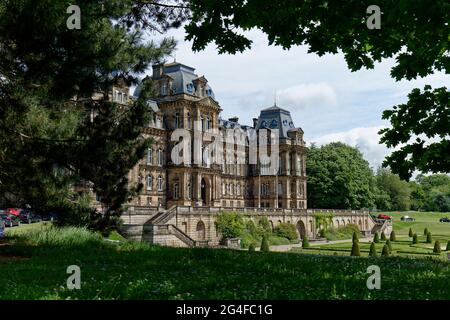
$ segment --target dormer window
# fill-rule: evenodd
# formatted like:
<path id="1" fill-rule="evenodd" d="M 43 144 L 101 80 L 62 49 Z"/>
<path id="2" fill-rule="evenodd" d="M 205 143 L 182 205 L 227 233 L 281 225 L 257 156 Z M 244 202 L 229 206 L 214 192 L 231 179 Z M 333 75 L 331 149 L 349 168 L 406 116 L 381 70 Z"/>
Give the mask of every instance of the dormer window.
<path id="1" fill-rule="evenodd" d="M 187 93 L 188 92 L 192 94 L 194 91 L 194 85 L 192 83 L 188 83 L 186 86 Z"/>

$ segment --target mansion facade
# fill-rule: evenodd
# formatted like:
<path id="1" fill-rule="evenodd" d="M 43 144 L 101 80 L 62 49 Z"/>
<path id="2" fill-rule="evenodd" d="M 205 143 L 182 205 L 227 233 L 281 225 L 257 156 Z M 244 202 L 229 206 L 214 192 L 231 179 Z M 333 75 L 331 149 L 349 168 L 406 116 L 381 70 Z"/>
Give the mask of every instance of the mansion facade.
<path id="1" fill-rule="evenodd" d="M 254 118 L 251 126 L 240 124 L 237 117 L 226 120 L 219 116 L 222 110 L 206 78 L 195 74 L 195 69 L 180 63 L 154 64 L 152 78 L 157 85 L 158 96 L 147 103 L 152 110 L 152 120 L 143 130 L 143 135 L 152 139 L 152 143 L 145 156 L 129 173 L 129 183 L 141 183 L 143 187 L 138 195 L 130 201 L 130 205 L 157 207 L 167 209 L 174 206 L 243 208 L 244 207 L 269 208 L 294 208 L 307 209 L 305 156 L 306 150 L 302 129 L 295 127 L 290 112 L 275 105 L 271 107 L 261 110 L 258 118 Z M 237 130 L 245 136 L 263 129 L 278 130 L 279 140 L 279 170 L 272 174 L 267 174 L 261 164 L 249 164 L 249 147 L 242 148 L 234 147 L 230 160 L 223 164 L 211 163 L 204 161 L 196 164 L 192 161 L 176 165 L 171 158 L 172 151 L 176 144 L 171 137 L 176 129 L 183 129 L 191 135 L 192 141 L 197 140 L 203 150 L 209 148 L 212 142 L 208 130 L 214 130 L 225 135 L 226 130 Z M 128 99 L 128 88 L 113 88 L 113 99 Z M 140 87 L 134 92 L 134 96 L 139 96 Z M 194 139 L 195 129 L 200 132 Z M 187 157 L 194 157 L 193 152 Z M 237 161 L 240 156 L 244 161 Z M 258 140 L 257 149 L 261 147 Z"/>

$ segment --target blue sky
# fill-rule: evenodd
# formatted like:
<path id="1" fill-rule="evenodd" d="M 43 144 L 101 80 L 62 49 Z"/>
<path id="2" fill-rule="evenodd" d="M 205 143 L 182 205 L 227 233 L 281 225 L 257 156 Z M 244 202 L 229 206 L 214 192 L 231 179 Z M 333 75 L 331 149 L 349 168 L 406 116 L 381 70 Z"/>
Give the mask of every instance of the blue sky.
<path id="1" fill-rule="evenodd" d="M 378 144 L 378 130 L 389 124 L 381 119 L 382 111 L 407 100 L 407 94 L 415 87 L 423 88 L 426 83 L 435 87 L 449 85 L 449 77 L 442 72 L 418 80 L 397 82 L 390 77 L 390 69 L 394 64 L 394 60 L 386 60 L 378 64 L 371 70 L 349 71 L 342 54 L 319 56 L 307 53 L 307 46 L 294 47 L 287 51 L 277 47 L 269 46 L 266 36 L 257 29 L 246 33 L 253 41 L 252 49 L 236 55 L 219 55 L 213 44 L 209 46 L 203 51 L 195 53 L 191 51 L 191 43 L 184 40 L 184 29 L 171 30 L 168 35 L 178 40 L 178 48 L 176 52 L 176 61 L 196 68 L 197 75 L 204 75 L 215 92 L 216 99 L 223 109 L 222 118 L 228 118 L 237 115 L 242 123 L 251 125 L 253 117 L 257 117 L 260 110 L 273 105 L 276 92 L 278 106 L 290 110 L 295 124 L 305 130 L 305 139 L 307 143 L 315 142 L 319 145 L 333 141 L 342 141 L 354 146 L 358 146 L 373 168 L 377 167 L 389 152 L 384 146 Z"/>

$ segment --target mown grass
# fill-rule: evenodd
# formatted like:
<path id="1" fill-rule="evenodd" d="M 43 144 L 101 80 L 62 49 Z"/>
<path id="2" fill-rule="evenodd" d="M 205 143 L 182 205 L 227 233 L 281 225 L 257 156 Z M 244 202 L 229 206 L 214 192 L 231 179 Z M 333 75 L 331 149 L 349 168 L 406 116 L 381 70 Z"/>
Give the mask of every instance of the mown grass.
<path id="1" fill-rule="evenodd" d="M 384 214 L 390 215 L 393 219 L 393 228 L 396 234 L 396 241 L 392 241 L 392 255 L 414 257 L 420 257 L 424 255 L 445 260 L 449 252 L 445 251 L 447 242 L 450 240 L 450 223 L 443 223 L 439 222 L 440 217 L 450 216 L 450 213 L 418 212 L 409 211 L 407 212 L 385 212 Z M 293 249 L 294 252 L 300 252 L 314 254 L 345 255 L 350 255 L 352 245 L 351 241 L 343 243 L 325 244 L 312 247 L 306 250 L 297 248 Z M 360 242 L 360 251 L 362 256 L 368 256 L 370 243 Z M 418 236 L 419 244 L 412 244 L 412 239 L 408 235 L 410 227 Z M 434 243 L 437 239 L 440 241 L 442 254 L 433 254 Z M 426 243 L 426 237 L 423 233 L 425 228 L 432 233 L 433 243 Z M 399 219 L 406 215 L 413 217 L 417 221 L 409 222 L 404 222 Z M 385 242 L 381 241 L 375 246 L 379 255 L 380 255 Z"/>
<path id="2" fill-rule="evenodd" d="M 0 253 L 9 256 L 21 257 L 0 262 L 0 288 L 0 299 L 450 299 L 450 270 L 449 263 L 428 258 L 412 259 L 393 257 L 377 259 L 284 253 L 270 253 L 239 251 L 223 249 L 181 249 L 155 246 L 139 243 L 123 242 L 119 244 L 110 244 L 97 235 L 82 229 L 56 229 L 46 226 L 41 230 L 12 236 L 13 245 L 0 247 Z M 366 288 L 367 267 L 374 264 L 380 265 L 382 276 L 382 289 L 371 291 Z M 66 270 L 69 265 L 81 266 L 81 290 L 70 290 L 66 288 L 67 277 Z"/>

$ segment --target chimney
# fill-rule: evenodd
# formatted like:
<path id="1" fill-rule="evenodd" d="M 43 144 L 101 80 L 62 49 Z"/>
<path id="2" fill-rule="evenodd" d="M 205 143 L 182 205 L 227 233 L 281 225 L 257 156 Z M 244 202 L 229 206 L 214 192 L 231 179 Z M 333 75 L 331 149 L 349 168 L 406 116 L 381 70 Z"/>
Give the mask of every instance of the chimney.
<path id="1" fill-rule="evenodd" d="M 237 116 L 227 119 L 231 122 L 238 123 L 239 119 Z"/>
<path id="2" fill-rule="evenodd" d="M 155 80 L 161 78 L 162 73 L 163 75 L 163 71 L 164 65 L 161 63 L 160 63 L 152 66 L 153 72 L 153 76 L 151 77 Z"/>
<path id="3" fill-rule="evenodd" d="M 253 128 L 256 128 L 258 122 L 258 118 L 253 118 Z"/>

